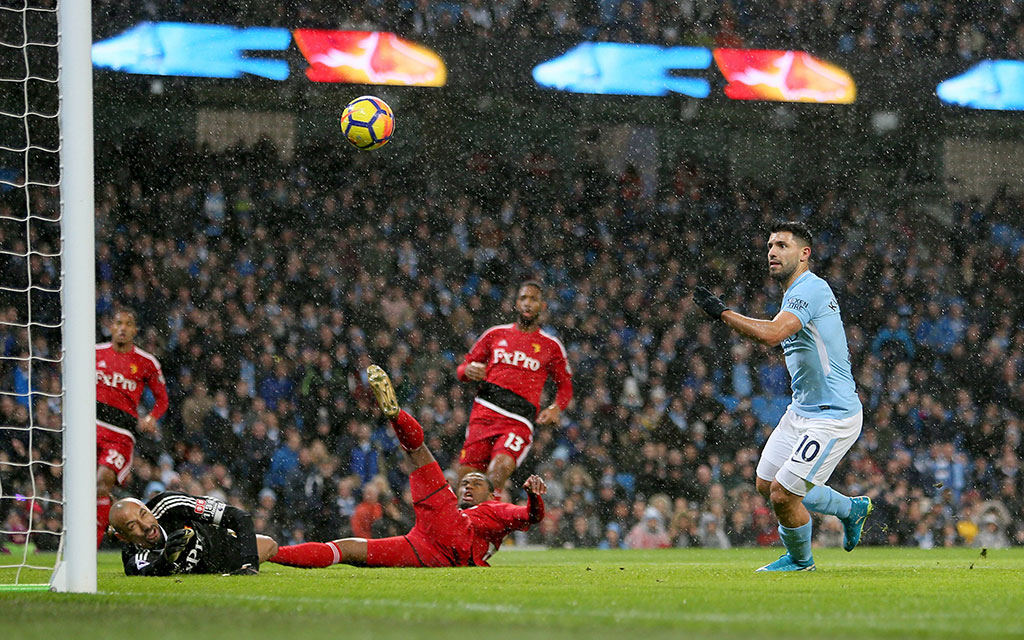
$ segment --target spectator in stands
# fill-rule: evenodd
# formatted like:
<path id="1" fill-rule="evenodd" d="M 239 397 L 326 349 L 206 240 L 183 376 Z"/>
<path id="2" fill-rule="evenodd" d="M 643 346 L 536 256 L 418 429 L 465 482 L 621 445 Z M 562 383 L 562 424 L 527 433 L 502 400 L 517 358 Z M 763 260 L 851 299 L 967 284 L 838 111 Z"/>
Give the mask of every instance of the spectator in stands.
<path id="1" fill-rule="evenodd" d="M 664 528 L 662 520 L 662 515 L 655 507 L 648 507 L 644 511 L 642 520 L 631 528 L 625 540 L 627 546 L 632 549 L 650 549 L 663 548 L 671 546 L 671 542 Z"/>

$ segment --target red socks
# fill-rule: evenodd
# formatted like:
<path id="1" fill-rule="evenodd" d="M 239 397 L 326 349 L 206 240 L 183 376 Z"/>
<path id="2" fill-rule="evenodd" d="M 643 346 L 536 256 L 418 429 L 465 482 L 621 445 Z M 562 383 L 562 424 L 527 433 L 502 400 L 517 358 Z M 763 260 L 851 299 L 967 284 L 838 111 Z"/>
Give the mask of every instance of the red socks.
<path id="1" fill-rule="evenodd" d="M 279 548 L 278 553 L 268 561 L 288 566 L 308 568 L 321 568 L 342 562 L 342 556 L 339 546 L 334 542 L 323 543 L 315 542 L 311 542 L 290 546 L 283 546 Z"/>
<path id="2" fill-rule="evenodd" d="M 102 543 L 109 524 L 109 517 L 112 504 L 110 496 L 97 498 L 97 549 Z"/>
<path id="3" fill-rule="evenodd" d="M 401 446 L 407 451 L 411 451 L 416 449 L 423 445 L 424 439 L 423 429 L 416 419 L 404 410 L 399 411 L 401 412 L 390 422 L 393 428 Z"/>

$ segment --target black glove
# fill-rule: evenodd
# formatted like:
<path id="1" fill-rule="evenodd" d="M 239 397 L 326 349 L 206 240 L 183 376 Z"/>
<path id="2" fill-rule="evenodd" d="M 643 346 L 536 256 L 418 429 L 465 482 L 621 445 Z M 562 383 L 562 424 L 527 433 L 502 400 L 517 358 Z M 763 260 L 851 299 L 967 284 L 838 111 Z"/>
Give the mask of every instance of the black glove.
<path id="1" fill-rule="evenodd" d="M 191 527 L 186 527 L 174 532 L 167 537 L 163 552 L 163 556 L 169 563 L 175 563 L 179 556 L 184 550 L 194 535 L 194 531 Z"/>
<path id="2" fill-rule="evenodd" d="M 259 575 L 259 569 L 250 564 L 245 564 L 226 575 Z"/>
<path id="3" fill-rule="evenodd" d="M 703 311 L 713 319 L 720 320 L 722 315 L 728 308 L 721 299 L 714 295 L 706 287 L 698 287 L 694 290 L 693 299 L 696 304 L 701 307 Z"/>

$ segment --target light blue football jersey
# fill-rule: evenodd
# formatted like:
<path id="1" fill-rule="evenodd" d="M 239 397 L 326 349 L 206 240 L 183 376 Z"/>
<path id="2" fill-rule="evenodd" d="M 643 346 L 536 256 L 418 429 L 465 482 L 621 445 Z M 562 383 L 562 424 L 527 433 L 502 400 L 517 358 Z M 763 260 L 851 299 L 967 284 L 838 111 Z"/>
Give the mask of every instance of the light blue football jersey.
<path id="1" fill-rule="evenodd" d="M 799 415 L 810 418 L 842 419 L 856 415 L 862 408 L 852 375 L 847 341 L 838 303 L 831 289 L 825 280 L 808 271 L 801 275 L 785 292 L 780 310 L 797 315 L 803 326 L 800 330 L 782 342 L 786 364 L 791 377 L 792 397 L 791 409 Z"/>

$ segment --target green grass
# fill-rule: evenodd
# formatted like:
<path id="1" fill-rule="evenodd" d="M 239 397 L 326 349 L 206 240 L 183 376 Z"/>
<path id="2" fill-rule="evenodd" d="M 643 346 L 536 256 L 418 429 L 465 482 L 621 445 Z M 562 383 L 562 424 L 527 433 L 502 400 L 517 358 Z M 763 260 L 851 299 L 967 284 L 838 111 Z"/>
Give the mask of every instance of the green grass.
<path id="1" fill-rule="evenodd" d="M 753 574 L 752 569 L 776 557 L 778 550 L 744 550 L 586 551 L 508 551 L 498 554 L 491 569 L 362 569 L 347 567 L 303 571 L 267 564 L 257 577 L 190 576 L 165 578 L 125 578 L 117 554 L 100 554 L 99 595 L 0 593 L 0 637 L 24 639 L 155 637 L 189 639 L 274 638 L 284 640 L 311 637 L 389 639 L 468 637 L 494 639 L 555 638 L 622 639 L 698 637 L 719 638 L 875 638 L 938 637 L 963 638 L 1024 637 L 1024 549 L 989 552 L 983 559 L 976 550 L 859 549 L 850 555 L 838 550 L 817 550 L 817 573 Z M 11 577 L 0 570 L 0 583 Z"/>

